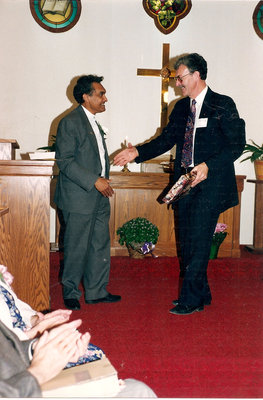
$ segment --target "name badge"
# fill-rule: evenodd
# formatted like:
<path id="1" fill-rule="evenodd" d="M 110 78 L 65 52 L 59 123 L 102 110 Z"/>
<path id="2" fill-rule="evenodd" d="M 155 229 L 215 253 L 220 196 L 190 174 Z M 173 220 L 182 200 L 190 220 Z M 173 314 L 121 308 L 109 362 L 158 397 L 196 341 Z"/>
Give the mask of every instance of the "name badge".
<path id="1" fill-rule="evenodd" d="M 200 128 L 207 127 L 208 118 L 201 118 L 197 120 L 196 128 Z"/>

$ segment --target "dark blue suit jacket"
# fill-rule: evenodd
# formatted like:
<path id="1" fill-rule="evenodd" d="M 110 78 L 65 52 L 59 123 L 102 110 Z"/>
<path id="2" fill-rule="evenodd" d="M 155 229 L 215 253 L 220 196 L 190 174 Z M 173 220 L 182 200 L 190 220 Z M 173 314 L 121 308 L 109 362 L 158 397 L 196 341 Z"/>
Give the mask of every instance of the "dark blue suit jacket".
<path id="1" fill-rule="evenodd" d="M 208 175 L 207 179 L 198 185 L 203 194 L 207 200 L 208 206 L 221 213 L 222 212 L 238 203 L 238 198 L 234 167 L 234 162 L 242 153 L 245 143 L 245 122 L 240 118 L 234 102 L 230 97 L 216 93 L 208 88 L 202 107 L 200 114 L 199 119 L 207 118 L 207 125 L 196 129 L 194 149 L 194 161 L 195 165 L 205 162 L 209 169 Z M 181 174 L 181 156 L 187 119 L 190 108 L 190 102 L 189 97 L 181 99 L 177 102 L 170 115 L 168 124 L 163 130 L 160 136 L 150 142 L 137 147 L 140 156 L 134 160 L 138 163 L 152 158 L 164 153 L 170 149 L 176 144 L 176 156 L 174 166 L 174 182 L 178 179 Z"/>

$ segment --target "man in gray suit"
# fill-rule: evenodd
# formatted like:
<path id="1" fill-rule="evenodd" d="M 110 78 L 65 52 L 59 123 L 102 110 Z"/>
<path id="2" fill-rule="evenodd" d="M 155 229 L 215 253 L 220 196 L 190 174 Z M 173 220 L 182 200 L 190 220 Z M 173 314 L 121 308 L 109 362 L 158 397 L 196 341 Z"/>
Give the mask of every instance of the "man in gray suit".
<path id="1" fill-rule="evenodd" d="M 56 160 L 60 170 L 55 195 L 55 202 L 62 211 L 65 224 L 64 245 L 64 268 L 62 278 L 64 303 L 67 308 L 75 310 L 80 308 L 79 299 L 81 295 L 79 285 L 82 279 L 85 292 L 85 303 L 90 304 L 102 302 L 118 302 L 122 296 L 109 294 L 106 288 L 109 280 L 110 264 L 110 243 L 109 226 L 110 208 L 109 199 L 114 193 L 110 185 L 109 174 L 109 160 L 104 137 L 105 133 L 95 118 L 96 113 L 104 112 L 107 100 L 105 88 L 101 84 L 103 77 L 92 75 L 84 76 L 79 78 L 73 92 L 75 99 L 80 105 L 61 120 L 58 129 L 56 143 Z"/>

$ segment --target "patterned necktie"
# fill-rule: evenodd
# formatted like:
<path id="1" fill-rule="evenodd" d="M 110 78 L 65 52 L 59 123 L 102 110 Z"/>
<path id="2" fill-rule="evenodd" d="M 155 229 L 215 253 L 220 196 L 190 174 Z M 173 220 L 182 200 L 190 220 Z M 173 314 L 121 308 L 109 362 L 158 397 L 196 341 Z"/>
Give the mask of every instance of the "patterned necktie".
<path id="1" fill-rule="evenodd" d="M 14 298 L 11 293 L 2 286 L 0 286 L 0 290 L 2 293 L 4 297 L 5 301 L 8 306 L 12 319 L 13 327 L 16 328 L 21 328 L 19 329 L 24 330 L 26 329 L 26 325 L 22 318 L 22 317 L 19 310 L 18 309 L 15 304 Z"/>
<path id="2" fill-rule="evenodd" d="M 188 116 L 185 133 L 184 142 L 182 153 L 181 166 L 185 168 L 189 167 L 191 165 L 192 161 L 193 136 L 196 111 L 195 103 L 196 105 L 196 100 L 192 99 L 192 104 L 190 108 L 190 112 Z"/>

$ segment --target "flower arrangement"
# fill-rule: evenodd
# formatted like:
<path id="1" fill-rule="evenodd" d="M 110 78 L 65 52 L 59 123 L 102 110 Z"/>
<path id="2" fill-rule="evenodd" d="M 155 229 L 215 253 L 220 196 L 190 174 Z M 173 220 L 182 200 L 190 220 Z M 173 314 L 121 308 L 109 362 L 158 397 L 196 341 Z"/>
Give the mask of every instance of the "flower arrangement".
<path id="1" fill-rule="evenodd" d="M 3 265 L 0 265 L 0 280 L 10 286 L 11 286 L 12 283 L 14 278 L 7 270 L 7 267 Z"/>
<path id="2" fill-rule="evenodd" d="M 105 138 L 108 133 L 108 128 L 107 128 L 103 126 L 97 121 L 97 124 L 101 133 L 104 137 Z"/>
<path id="3" fill-rule="evenodd" d="M 185 1 L 179 0 L 149 0 L 149 7 L 151 11 L 159 17 L 160 23 L 162 26 L 166 28 L 170 26 L 173 22 L 173 21 L 177 14 L 179 14 L 184 10 L 185 6 Z"/>
<path id="4" fill-rule="evenodd" d="M 129 249 L 129 245 L 133 249 L 140 252 L 141 254 L 145 254 L 148 252 L 152 253 L 154 246 L 157 242 L 159 234 L 159 230 L 158 227 L 145 218 L 139 217 L 130 220 L 117 229 L 117 233 L 119 236 L 119 243 L 122 245 L 126 245 Z"/>
<path id="5" fill-rule="evenodd" d="M 213 238 L 212 243 L 217 244 L 221 244 L 225 238 L 227 234 L 226 229 L 227 229 L 227 225 L 223 223 L 217 223 L 214 234 L 213 233 Z"/>
<path id="6" fill-rule="evenodd" d="M 212 240 L 212 244 L 210 254 L 210 259 L 216 259 L 217 257 L 218 251 L 221 244 L 224 240 L 227 234 L 226 229 L 227 229 L 227 225 L 223 223 L 217 223 L 213 236 Z"/>

